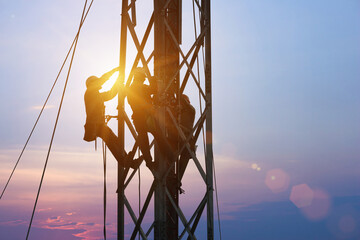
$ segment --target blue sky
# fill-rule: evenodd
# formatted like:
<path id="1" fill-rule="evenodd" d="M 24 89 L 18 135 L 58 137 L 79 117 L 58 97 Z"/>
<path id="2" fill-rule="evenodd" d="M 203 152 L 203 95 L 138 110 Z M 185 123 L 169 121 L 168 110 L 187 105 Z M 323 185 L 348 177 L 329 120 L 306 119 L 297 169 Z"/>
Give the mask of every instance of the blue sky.
<path id="1" fill-rule="evenodd" d="M 241 1 L 212 1 L 212 48 L 214 147 L 223 235 L 224 239 L 359 239 L 360 235 L 360 93 L 360 4 L 359 0 L 271 1 Z M 111 0 L 95 1 L 82 30 L 66 96 L 42 193 L 40 197 L 39 208 L 33 237 L 43 234 L 52 239 L 97 239 L 101 237 L 102 179 L 100 151 L 94 152 L 93 145 L 82 141 L 85 114 L 83 102 L 84 82 L 88 76 L 101 74 L 117 65 L 119 48 L 120 1 Z M 39 111 L 36 106 L 42 105 L 75 34 L 80 19 L 83 1 L 19 1 L 0 0 L 0 77 L 2 85 L 0 89 L 0 188 L 4 185 Z M 4 199 L 0 200 L 0 236 L 16 239 L 24 238 L 41 171 L 65 76 L 63 75 L 43 117 Z M 194 180 L 197 176 L 192 163 L 183 184 L 186 191 L 184 203 L 188 212 L 193 208 L 191 199 L 198 200 L 201 184 Z M 291 199 L 300 185 L 309 190 L 311 205 L 298 208 Z M 109 209 L 115 210 L 115 164 L 111 158 L 109 165 Z M 141 32 L 149 13 L 140 9 L 146 1 L 138 1 L 139 21 L 137 30 Z M 190 5 L 184 1 L 184 25 L 192 22 Z M 110 211 L 108 220 L 110 235 L 114 233 L 115 215 Z M 184 50 L 193 36 L 192 30 L 184 33 Z M 316 216 L 309 214 L 317 204 L 328 207 L 320 208 Z M 131 190 L 130 194 L 136 202 L 137 194 Z M 305 189 L 299 195 L 307 200 Z M 143 169 L 144 179 L 148 178 L 148 171 Z M 108 106 L 109 112 L 114 111 L 113 103 Z M 60 205 L 55 199 L 62 199 Z M 199 230 L 200 240 L 203 233 Z"/>

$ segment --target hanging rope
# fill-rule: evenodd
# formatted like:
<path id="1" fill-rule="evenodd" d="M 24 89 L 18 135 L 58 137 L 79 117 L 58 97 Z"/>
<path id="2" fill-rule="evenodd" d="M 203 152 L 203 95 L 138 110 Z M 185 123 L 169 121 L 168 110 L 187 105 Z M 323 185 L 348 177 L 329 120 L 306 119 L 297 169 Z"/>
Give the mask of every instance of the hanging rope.
<path id="1" fill-rule="evenodd" d="M 140 165 L 138 169 L 137 168 L 138 172 L 138 182 L 139 180 L 138 187 L 138 212 L 140 217 L 141 209 L 141 180 Z M 140 156 L 140 151 L 138 148 L 138 159 Z M 139 232 L 138 239 L 140 240 L 140 234 Z"/>
<path id="2" fill-rule="evenodd" d="M 214 161 L 212 161 L 214 177 L 215 189 L 216 203 L 218 219 L 218 225 L 220 240 L 222 239 L 221 223 L 220 216 L 219 203 L 218 198 L 217 183 L 216 176 L 215 165 Z M 194 24 L 195 40 L 197 37 L 196 16 L 195 11 L 195 2 L 194 0 L 192 1 L 193 9 L 193 18 Z M 198 56 L 196 59 L 197 63 L 197 66 L 198 80 L 200 86 L 200 72 L 199 61 Z M 202 127 L 202 135 L 203 141 L 204 153 L 206 153 L 205 138 L 204 127 Z M 199 99 L 200 111 L 202 114 L 202 106 L 201 95 L 199 91 Z M 204 49 L 202 45 L 202 50 L 203 62 L 205 65 Z M 199 17 L 200 19 L 200 15 L 199 13 Z"/>
<path id="3" fill-rule="evenodd" d="M 61 99 L 59 106 L 57 115 L 55 123 L 52 134 L 51 140 L 49 146 L 47 155 L 40 182 L 36 198 L 28 229 L 27 231 L 26 240 L 28 239 L 32 224 L 37 204 L 41 189 L 49 158 L 50 153 L 54 138 L 58 122 L 63 102 L 70 73 L 74 57 L 76 50 L 78 39 L 82 24 L 84 20 L 84 16 L 87 4 L 87 0 L 85 0 L 85 2 L 83 10 L 79 27 L 77 35 L 75 39 L 74 49 L 73 50 L 71 59 L 63 91 Z M 91 4 L 94 1 L 92 0 Z M 91 6 L 90 4 L 89 9 Z"/>
<path id="4" fill-rule="evenodd" d="M 55 80 L 46 99 L 38 116 L 29 135 L 23 148 L 9 177 L 6 184 L 5 185 L 0 196 L 0 200 L 2 198 L 14 173 L 23 154 L 30 140 L 39 120 L 45 108 L 54 88 L 62 71 L 64 66 L 67 61 L 69 55 L 79 34 L 79 31 L 83 24 L 87 16 L 93 1 L 92 1 L 80 25 L 80 27 L 71 45 L 63 62 Z"/>
<path id="5" fill-rule="evenodd" d="M 103 193 L 103 225 L 104 223 L 103 229 L 104 239 L 106 240 L 106 211 L 107 201 L 106 194 L 107 196 L 106 181 L 106 144 L 103 140 L 102 143 L 103 162 L 104 180 Z"/>
<path id="6" fill-rule="evenodd" d="M 197 39 L 197 29 L 196 22 L 195 5 L 194 0 L 192 1 L 193 7 L 193 17 L 194 29 L 195 39 Z M 199 61 L 198 57 L 196 57 L 197 67 L 197 71 L 199 86 L 201 83 L 200 72 Z M 201 128 L 202 132 L 203 142 L 204 153 L 206 153 L 206 148 L 204 138 L 205 140 L 204 127 Z M 198 96 L 199 100 L 200 113 L 204 112 L 203 111 L 201 97 L 200 91 Z"/>
<path id="7" fill-rule="evenodd" d="M 222 233 L 221 228 L 220 213 L 219 206 L 217 186 L 216 174 L 214 160 L 213 163 L 213 167 L 214 177 L 215 189 L 216 203 L 217 207 L 218 223 L 219 230 L 220 240 L 222 239 Z"/>

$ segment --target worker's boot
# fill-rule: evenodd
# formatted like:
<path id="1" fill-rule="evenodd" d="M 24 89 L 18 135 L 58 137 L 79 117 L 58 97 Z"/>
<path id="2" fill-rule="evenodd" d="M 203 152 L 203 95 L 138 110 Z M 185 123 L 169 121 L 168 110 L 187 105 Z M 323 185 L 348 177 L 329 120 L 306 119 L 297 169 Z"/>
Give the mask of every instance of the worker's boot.
<path id="1" fill-rule="evenodd" d="M 138 169 L 144 159 L 143 155 L 138 158 L 133 160 L 132 160 L 128 162 L 129 166 L 130 167 L 134 169 Z"/>
<path id="2" fill-rule="evenodd" d="M 155 170 L 155 162 L 153 162 L 151 157 L 150 157 L 146 159 L 145 158 L 146 164 L 146 165 L 151 171 Z"/>

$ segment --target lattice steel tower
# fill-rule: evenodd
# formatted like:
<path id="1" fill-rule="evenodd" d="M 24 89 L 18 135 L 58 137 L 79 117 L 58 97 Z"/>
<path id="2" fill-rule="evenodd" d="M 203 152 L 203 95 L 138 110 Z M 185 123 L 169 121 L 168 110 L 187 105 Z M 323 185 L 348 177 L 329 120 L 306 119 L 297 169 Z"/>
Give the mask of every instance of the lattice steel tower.
<path id="1" fill-rule="evenodd" d="M 127 210 L 135 226 L 131 236 L 133 240 L 139 233 L 142 239 L 170 240 L 183 238 L 196 239 L 195 231 L 202 216 L 207 219 L 207 239 L 214 239 L 213 200 L 213 162 L 212 139 L 212 109 L 211 86 L 211 55 L 210 0 L 185 0 L 193 5 L 194 18 L 190 21 L 191 27 L 185 26 L 182 15 L 182 0 L 154 0 L 152 13 L 141 41 L 136 30 L 136 10 L 141 8 L 146 1 L 122 0 L 121 30 L 120 45 L 120 79 L 123 86 L 119 92 L 118 105 L 118 135 L 121 142 L 121 149 L 125 147 L 125 131 L 131 132 L 133 140 L 126 139 L 135 143 L 132 149 L 137 149 L 136 139 L 137 134 L 133 125 L 125 110 L 126 87 L 132 81 L 133 69 L 141 65 L 145 70 L 150 81 L 154 81 L 157 87 L 157 93 L 154 98 L 156 117 L 168 142 L 173 148 L 169 150 L 176 156 L 176 160 L 171 159 L 160 151 L 155 139 L 154 159 L 156 167 L 152 172 L 154 179 L 141 210 L 140 215 L 136 216 L 126 196 L 126 188 L 133 179 L 136 169 L 131 173 L 119 163 L 118 168 L 118 239 L 124 239 L 125 212 Z M 198 176 L 204 184 L 202 190 L 204 194 L 202 199 L 195 203 L 197 209 L 187 218 L 183 212 L 178 198 L 186 195 L 179 195 L 181 181 L 187 168 L 189 160 L 194 162 Z M 181 125 L 181 113 L 172 110 L 172 106 L 180 106 L 180 98 L 185 90 L 198 99 L 199 103 L 195 105 L 196 115 L 193 127 L 187 132 Z M 143 220 L 152 199 L 154 203 L 153 224 L 147 229 L 143 229 Z M 195 29 L 194 41 L 185 49 L 182 45 L 182 32 L 186 29 Z M 127 77 L 125 73 L 126 63 L 130 61 L 128 38 L 137 50 L 135 59 L 131 60 L 131 71 Z M 204 145 L 203 156 L 198 156 L 193 146 L 200 143 Z M 146 56 L 144 49 L 149 46 L 152 51 Z M 189 154 L 188 158 L 180 158 L 183 153 Z M 154 36 L 153 42 L 149 36 Z M 148 237 L 153 233 L 155 237 Z M 201 134 L 204 140 L 200 141 Z M 181 224 L 179 229 L 179 219 Z"/>

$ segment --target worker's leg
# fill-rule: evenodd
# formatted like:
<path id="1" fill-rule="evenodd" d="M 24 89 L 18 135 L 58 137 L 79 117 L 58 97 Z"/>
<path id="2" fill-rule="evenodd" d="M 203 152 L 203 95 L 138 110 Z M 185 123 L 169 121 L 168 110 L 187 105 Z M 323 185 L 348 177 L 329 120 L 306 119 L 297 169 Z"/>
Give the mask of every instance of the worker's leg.
<path id="1" fill-rule="evenodd" d="M 139 147 L 143 154 L 145 160 L 147 164 L 151 164 L 152 160 L 150 149 L 150 145 L 147 132 L 151 132 L 155 140 L 159 146 L 161 152 L 165 156 L 171 161 L 175 161 L 175 157 L 174 150 L 166 139 L 165 134 L 161 131 L 160 127 L 156 121 L 152 119 L 149 124 L 149 118 L 146 119 L 142 118 L 133 118 L 133 122 L 138 135 L 137 141 L 139 145 Z"/>
<path id="2" fill-rule="evenodd" d="M 131 158 L 134 156 L 127 155 L 124 149 L 119 148 L 120 145 L 118 137 L 116 136 L 108 126 L 104 124 L 105 125 L 99 125 L 97 129 L 97 136 L 98 136 L 103 139 L 109 149 L 118 162 L 120 162 L 123 160 L 124 167 L 130 167 L 135 169 L 138 168 L 141 163 L 143 159 L 143 157 L 138 158 L 134 160 Z"/>
<path id="3" fill-rule="evenodd" d="M 117 160 L 118 161 L 125 158 L 126 157 L 126 153 L 123 148 L 122 150 L 119 146 L 119 140 L 118 138 L 107 125 L 103 124 L 105 125 L 98 125 L 97 134 L 106 144 L 109 149 L 114 156 Z"/>
<path id="4" fill-rule="evenodd" d="M 192 151 L 195 155 L 195 148 L 196 150 L 195 144 L 193 139 L 192 138 L 189 142 L 191 152 L 185 147 L 181 153 L 180 155 L 179 166 L 179 175 L 180 181 L 184 175 L 185 170 L 189 162 L 189 161 L 192 157 L 191 153 Z M 181 145 L 183 144 L 182 142 Z"/>
<path id="5" fill-rule="evenodd" d="M 155 139 L 155 140 L 159 146 L 161 152 L 171 161 L 175 161 L 175 158 L 178 156 L 175 156 L 175 151 L 173 147 L 170 144 L 163 131 L 162 131 L 160 126 L 158 122 L 153 117 L 150 122 L 152 123 L 150 125 L 149 123 L 149 119 L 147 124 L 152 126 L 148 129 L 150 133 L 151 132 Z"/>
<path id="6" fill-rule="evenodd" d="M 146 128 L 146 125 L 144 121 L 141 120 L 143 119 L 133 119 L 133 122 L 135 126 L 135 128 L 138 134 L 137 141 L 140 149 L 142 153 L 147 164 L 151 164 L 149 163 L 152 162 L 152 159 L 150 151 L 150 145 Z"/>
<path id="7" fill-rule="evenodd" d="M 195 153 L 195 149 L 196 149 L 195 145 L 195 141 L 192 137 L 188 142 L 188 144 L 189 142 L 191 153 L 188 149 L 185 145 L 185 147 L 181 153 L 180 155 L 179 166 L 179 174 L 181 180 L 183 176 L 186 168 L 190 159 L 192 158 L 191 151 L 192 152 Z M 191 128 L 192 126 L 187 127 L 189 128 L 182 128 L 183 131 L 186 137 L 188 137 L 191 133 Z M 184 144 L 183 140 L 180 144 L 181 146 Z"/>

